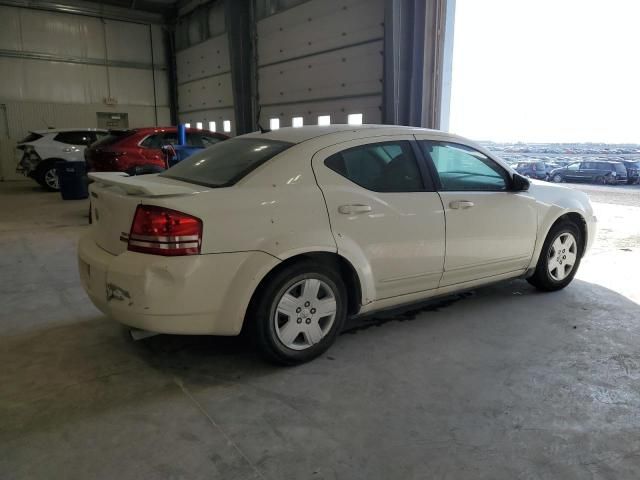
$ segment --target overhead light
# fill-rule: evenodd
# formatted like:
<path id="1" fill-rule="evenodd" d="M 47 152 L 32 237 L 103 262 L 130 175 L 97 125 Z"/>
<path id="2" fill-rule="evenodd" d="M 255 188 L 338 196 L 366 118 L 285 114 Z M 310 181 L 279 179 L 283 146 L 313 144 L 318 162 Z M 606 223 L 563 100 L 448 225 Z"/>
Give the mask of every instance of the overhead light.
<path id="1" fill-rule="evenodd" d="M 327 126 L 331 124 L 331 119 L 330 115 L 326 115 L 322 116 L 318 116 L 318 125 L 321 126 Z"/>

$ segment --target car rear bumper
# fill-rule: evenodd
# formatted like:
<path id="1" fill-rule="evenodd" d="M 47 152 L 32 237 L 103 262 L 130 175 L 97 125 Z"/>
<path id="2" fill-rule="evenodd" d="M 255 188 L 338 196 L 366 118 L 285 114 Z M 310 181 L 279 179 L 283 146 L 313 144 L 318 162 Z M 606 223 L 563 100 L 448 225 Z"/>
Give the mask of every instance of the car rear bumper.
<path id="1" fill-rule="evenodd" d="M 78 251 L 79 272 L 83 287 L 96 307 L 108 316 L 125 325 L 158 333 L 189 334 L 237 335 L 241 330 L 247 305 L 260 279 L 280 261 L 264 252 L 244 252 L 176 257 L 164 257 L 126 251 L 119 255 L 114 255 L 100 248 L 89 233 L 80 240 Z"/>

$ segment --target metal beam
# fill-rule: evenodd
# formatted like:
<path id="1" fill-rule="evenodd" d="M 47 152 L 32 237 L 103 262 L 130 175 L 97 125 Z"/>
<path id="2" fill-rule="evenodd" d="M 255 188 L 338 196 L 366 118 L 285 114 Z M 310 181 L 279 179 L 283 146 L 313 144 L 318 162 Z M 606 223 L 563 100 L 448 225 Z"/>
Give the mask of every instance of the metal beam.
<path id="1" fill-rule="evenodd" d="M 150 70 L 154 69 L 153 63 L 146 63 L 126 61 L 110 60 L 95 58 L 86 58 L 71 56 L 66 56 L 34 52 L 0 49 L 0 57 L 57 62 L 78 64 L 128 68 Z M 166 66 L 154 66 L 156 70 L 167 70 Z"/>
<path id="2" fill-rule="evenodd" d="M 144 24 L 163 24 L 164 20 L 162 14 L 129 9 L 105 4 L 100 2 L 89 2 L 77 0 L 68 0 L 64 2 L 25 0 L 0 0 L 0 5 L 55 12 L 62 13 L 79 15 Z"/>

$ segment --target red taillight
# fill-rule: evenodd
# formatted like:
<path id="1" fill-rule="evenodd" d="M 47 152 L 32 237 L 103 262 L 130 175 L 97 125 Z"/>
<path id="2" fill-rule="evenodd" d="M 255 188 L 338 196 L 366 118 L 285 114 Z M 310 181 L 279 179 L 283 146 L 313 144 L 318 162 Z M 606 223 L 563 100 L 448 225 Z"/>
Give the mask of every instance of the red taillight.
<path id="1" fill-rule="evenodd" d="M 136 210 L 128 241 L 128 250 L 137 252 L 167 256 L 177 256 L 199 254 L 201 249 L 202 231 L 202 222 L 199 218 L 174 210 L 152 205 L 139 205 Z"/>

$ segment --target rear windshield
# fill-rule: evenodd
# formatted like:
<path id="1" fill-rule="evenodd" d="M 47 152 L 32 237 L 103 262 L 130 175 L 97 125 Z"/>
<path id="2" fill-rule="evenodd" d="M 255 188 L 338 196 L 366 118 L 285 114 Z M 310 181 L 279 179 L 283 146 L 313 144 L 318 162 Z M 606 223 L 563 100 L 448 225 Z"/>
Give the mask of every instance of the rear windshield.
<path id="1" fill-rule="evenodd" d="M 97 140 L 92 146 L 106 146 L 111 145 L 122 139 L 132 135 L 135 133 L 135 130 L 110 130 L 107 134 Z"/>
<path id="2" fill-rule="evenodd" d="M 232 185 L 263 163 L 292 146 L 292 143 L 256 138 L 235 138 L 218 143 L 195 154 L 182 161 L 161 174 L 161 176 L 174 179 L 211 187 L 222 187 Z"/>

